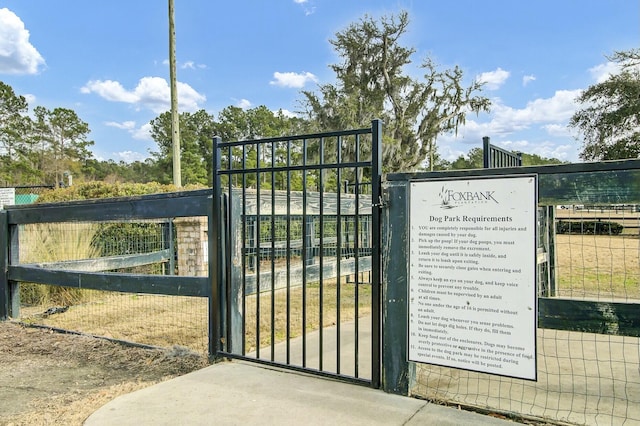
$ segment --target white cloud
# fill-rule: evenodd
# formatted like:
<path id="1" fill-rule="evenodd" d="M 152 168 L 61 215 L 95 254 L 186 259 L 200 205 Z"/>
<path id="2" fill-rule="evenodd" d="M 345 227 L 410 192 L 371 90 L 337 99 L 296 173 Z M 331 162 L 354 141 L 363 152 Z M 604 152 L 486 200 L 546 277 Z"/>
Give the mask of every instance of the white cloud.
<path id="1" fill-rule="evenodd" d="M 188 61 L 181 64 L 179 64 L 179 68 L 184 69 L 194 69 L 192 70 L 201 69 L 205 69 L 207 65 L 201 64 L 197 64 L 193 61 Z"/>
<path id="2" fill-rule="evenodd" d="M 548 124 L 541 127 L 551 136 L 558 137 L 569 137 L 573 135 L 571 130 L 567 124 L 561 125 L 563 124 Z"/>
<path id="3" fill-rule="evenodd" d="M 145 124 L 138 128 L 132 129 L 131 133 L 133 138 L 137 140 L 146 140 L 150 141 L 153 140 L 151 136 L 151 131 L 152 127 L 150 123 L 145 123 Z"/>
<path id="4" fill-rule="evenodd" d="M 39 72 L 39 67 L 45 65 L 45 60 L 38 51 L 29 41 L 30 33 L 25 28 L 24 24 L 20 18 L 7 8 L 2 8 L 0 11 L 0 73 L 9 74 L 35 74 Z"/>
<path id="5" fill-rule="evenodd" d="M 86 85 L 81 88 L 81 92 L 86 94 L 95 93 L 105 99 L 115 102 L 120 102 L 134 104 L 138 107 L 142 107 L 147 108 L 158 114 L 169 110 L 171 98 L 169 85 L 165 79 L 160 77 L 142 77 L 134 90 L 126 90 L 119 82 L 110 80 L 99 80 L 89 81 Z M 193 112 L 201 108 L 199 104 L 206 101 L 206 97 L 200 94 L 188 84 L 179 82 L 177 84 L 179 109 L 182 111 Z"/>
<path id="6" fill-rule="evenodd" d="M 243 109 L 247 109 L 251 107 L 252 105 L 252 104 L 249 100 L 245 99 L 242 99 L 237 102 L 236 106 Z"/>
<path id="7" fill-rule="evenodd" d="M 544 141 L 532 142 L 525 139 L 518 140 L 505 140 L 495 144 L 508 150 L 530 154 L 535 154 L 545 158 L 555 158 L 564 161 L 570 161 L 575 154 L 576 146 L 575 144 L 561 144 L 559 145 L 555 142 L 546 140 Z"/>
<path id="8" fill-rule="evenodd" d="M 517 109 L 501 104 L 496 104 L 492 105 L 492 113 L 493 119 L 500 123 L 505 128 L 519 129 L 528 127 L 532 124 L 549 123 L 560 123 L 567 122 L 574 112 L 576 108 L 576 104 L 575 100 L 581 92 L 580 90 L 558 90 L 551 98 L 541 98 L 528 102 L 526 106 L 521 109 Z"/>
<path id="9" fill-rule="evenodd" d="M 274 80 L 269 83 L 269 84 L 278 86 L 282 87 L 297 88 L 301 88 L 305 86 L 308 82 L 316 82 L 318 81 L 317 77 L 313 74 L 308 72 L 302 73 L 287 72 L 283 73 L 278 72 L 274 72 Z"/>
<path id="10" fill-rule="evenodd" d="M 31 105 L 35 103 L 36 99 L 36 96 L 32 94 L 24 94 L 25 99 L 27 102 L 27 103 Z"/>
<path id="11" fill-rule="evenodd" d="M 525 107 L 520 109 L 507 106 L 498 98 L 492 99 L 491 113 L 489 115 L 489 121 L 481 122 L 474 120 L 472 115 L 469 115 L 465 125 L 459 129 L 458 137 L 446 136 L 452 140 L 456 139 L 481 140 L 482 136 L 505 135 L 528 129 L 534 125 L 539 126 L 550 132 L 554 131 L 558 134 L 560 128 L 565 127 L 576 108 L 575 98 L 580 94 L 580 90 L 567 91 L 559 89 L 551 98 L 539 98 L 527 103 Z"/>
<path id="12" fill-rule="evenodd" d="M 183 64 L 180 65 L 180 68 L 185 69 L 195 69 L 196 67 L 194 62 L 192 61 L 188 61 Z"/>
<path id="13" fill-rule="evenodd" d="M 440 147 L 453 144 L 463 144 L 481 147 L 482 137 L 487 136 L 491 137 L 493 142 L 508 149 L 569 161 L 577 161 L 579 145 L 575 143 L 567 125 L 576 108 L 575 98 L 580 94 L 581 90 L 558 90 L 551 98 L 540 98 L 528 102 L 524 108 L 514 108 L 506 105 L 498 98 L 492 99 L 493 103 L 490 114 L 482 115 L 483 121 L 476 120 L 474 115 L 469 115 L 464 126 L 459 129 L 457 136 L 453 134 L 445 134 L 438 138 L 438 143 Z M 540 130 L 545 131 L 550 139 L 556 142 L 529 142 L 534 135 L 538 134 Z M 450 160 L 457 158 L 454 145 L 447 152 L 454 158 L 444 157 Z M 510 135 L 517 137 L 517 141 L 509 139 Z M 539 140 L 539 136 L 534 139 Z"/>
<path id="14" fill-rule="evenodd" d="M 127 131 L 134 139 L 141 140 L 152 140 L 150 131 L 151 131 L 151 123 L 146 123 L 140 127 L 136 127 L 136 121 L 125 121 L 120 123 L 118 122 L 105 122 L 104 124 L 107 126 L 116 128 Z"/>
<path id="15" fill-rule="evenodd" d="M 118 102 L 133 103 L 137 102 L 138 98 L 135 93 L 129 92 L 117 81 L 107 80 L 103 81 L 97 80 L 95 81 L 90 81 L 80 89 L 82 93 L 86 94 L 95 93 L 101 97 L 110 101 Z"/>
<path id="16" fill-rule="evenodd" d="M 522 82 L 523 86 L 526 86 L 531 82 L 536 80 L 536 77 L 533 75 L 525 75 L 523 78 Z"/>
<path id="17" fill-rule="evenodd" d="M 606 63 L 597 65 L 589 69 L 589 72 L 596 84 L 601 83 L 607 80 L 611 75 L 615 75 L 620 73 L 621 69 L 620 65 L 611 61 Z"/>
<path id="18" fill-rule="evenodd" d="M 443 158 L 448 161 L 455 161 L 458 157 L 463 156 L 468 153 L 460 150 L 454 149 L 451 145 L 441 144 L 438 148 L 438 154 Z"/>
<path id="19" fill-rule="evenodd" d="M 510 76 L 510 72 L 504 70 L 499 67 L 494 71 L 485 72 L 480 74 L 477 78 L 478 81 L 485 84 L 485 88 L 488 90 L 495 90 L 499 89 Z"/>
<path id="20" fill-rule="evenodd" d="M 184 69 L 203 69 L 207 68 L 206 65 L 202 64 L 197 64 L 193 61 L 187 61 L 183 63 L 177 62 L 176 64 L 177 68 Z M 170 63 L 168 59 L 164 59 L 162 62 L 163 65 L 168 66 L 169 66 L 169 62 Z"/>
<path id="21" fill-rule="evenodd" d="M 135 128 L 135 121 L 126 121 L 121 123 L 115 122 L 106 122 L 104 123 L 106 126 L 113 127 L 124 130 L 130 130 L 134 128 Z"/>
<path id="22" fill-rule="evenodd" d="M 317 7 L 308 5 L 309 1 L 307 0 L 293 0 L 295 4 L 297 4 L 303 6 L 305 16 L 309 16 L 315 13 Z"/>
<path id="23" fill-rule="evenodd" d="M 143 161 L 150 156 L 142 153 L 131 151 L 124 151 L 120 152 L 113 153 L 114 160 L 115 159 L 123 161 L 127 163 L 131 163 L 137 161 Z"/>

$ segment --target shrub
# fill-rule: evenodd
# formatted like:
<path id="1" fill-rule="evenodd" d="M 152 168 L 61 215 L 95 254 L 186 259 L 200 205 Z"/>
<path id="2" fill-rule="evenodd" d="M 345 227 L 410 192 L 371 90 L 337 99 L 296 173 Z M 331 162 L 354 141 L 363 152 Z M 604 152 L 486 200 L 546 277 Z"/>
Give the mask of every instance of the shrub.
<path id="1" fill-rule="evenodd" d="M 568 221 L 560 220 L 556 222 L 556 233 L 561 234 L 577 234 L 600 235 L 617 235 L 621 233 L 624 227 L 619 223 L 607 221 Z"/>
<path id="2" fill-rule="evenodd" d="M 77 184 L 70 187 L 62 188 L 46 192 L 36 201 L 39 203 L 45 203 L 92 199 L 98 199 L 144 195 L 158 193 L 177 192 L 178 188 L 173 185 L 163 185 L 155 182 L 142 184 L 138 183 L 118 183 L 112 184 L 96 181 Z M 202 189 L 202 186 L 189 185 L 179 190 L 187 190 Z"/>

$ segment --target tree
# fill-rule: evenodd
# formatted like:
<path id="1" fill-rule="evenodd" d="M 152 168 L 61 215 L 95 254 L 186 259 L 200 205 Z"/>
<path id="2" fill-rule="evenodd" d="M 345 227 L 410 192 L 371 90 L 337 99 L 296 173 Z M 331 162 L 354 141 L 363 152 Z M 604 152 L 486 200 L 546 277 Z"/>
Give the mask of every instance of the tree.
<path id="1" fill-rule="evenodd" d="M 204 110 L 200 110 L 194 113 L 183 112 L 179 114 L 181 167 L 181 184 L 209 184 L 211 180 L 211 162 L 212 138 L 215 133 L 215 123 L 213 117 Z M 169 183 L 173 181 L 172 176 L 169 171 L 172 170 L 173 158 L 172 127 L 172 116 L 170 112 L 165 112 L 151 121 L 151 136 L 158 145 L 160 150 L 152 153 L 158 166 L 156 179 L 160 183 Z"/>
<path id="2" fill-rule="evenodd" d="M 461 155 L 451 163 L 451 169 L 478 169 L 484 167 L 483 154 L 483 149 L 478 147 L 474 147 L 465 155 Z M 536 154 L 532 154 L 522 153 L 522 166 L 529 166 L 543 165 L 556 164 L 562 164 L 561 160 L 554 158 L 548 158 L 542 157 Z"/>
<path id="3" fill-rule="evenodd" d="M 556 158 L 552 158 L 542 157 L 536 154 L 532 154 L 522 153 L 522 160 L 523 166 L 549 165 L 566 163 Z"/>
<path id="4" fill-rule="evenodd" d="M 399 39 L 408 30 L 409 18 L 405 11 L 396 16 L 383 17 L 379 22 L 368 16 L 338 33 L 331 43 L 344 62 L 330 66 L 336 74 L 337 83 L 321 85 L 318 94 L 308 91 L 303 92 L 306 111 L 319 129 L 332 130 L 368 126 L 372 119 L 381 118 L 385 121 L 383 163 L 386 171 L 414 170 L 427 159 L 431 170 L 436 166 L 437 153 L 436 140 L 443 133 L 454 132 L 464 123 L 468 112 L 488 111 L 491 102 L 486 98 L 476 94 L 481 91 L 482 84 L 476 81 L 464 88 L 462 70 L 458 67 L 442 70 L 428 57 L 419 66 L 424 74 L 421 79 L 410 77 L 405 69 L 411 63 L 415 49 L 402 46 Z"/>
<path id="5" fill-rule="evenodd" d="M 628 51 L 616 52 L 608 59 L 620 65 L 621 73 L 609 77 L 606 81 L 590 86 L 576 100 L 582 106 L 574 114 L 570 121 L 570 126 L 576 128 L 583 137 L 583 150 L 579 156 L 585 160 L 607 160 L 640 157 L 640 49 L 632 49 Z"/>
<path id="6" fill-rule="evenodd" d="M 29 148 L 26 136 L 30 127 L 30 121 L 27 115 L 28 104 L 24 96 L 17 96 L 12 87 L 0 81 L 0 161 L 2 165 L 0 169 L 0 180 L 5 185 L 11 185 L 22 184 L 32 180 L 39 173 L 31 165 L 29 161 Z"/>
<path id="7" fill-rule="evenodd" d="M 10 85 L 0 82 L 0 181 L 7 185 L 42 184 L 48 182 L 58 184 L 62 181 L 65 170 L 78 175 L 88 160 L 92 159 L 92 154 L 88 149 L 94 142 L 87 139 L 90 130 L 88 124 L 81 120 L 74 110 L 63 108 L 48 109 L 37 105 L 33 110 L 33 119 L 28 114 L 28 105 L 25 97 L 16 95 Z"/>
<path id="8" fill-rule="evenodd" d="M 57 188 L 63 180 L 66 170 L 73 173 L 80 171 L 82 164 L 93 157 L 88 147 L 95 143 L 87 138 L 90 131 L 88 124 L 80 119 L 74 110 L 63 108 L 57 108 L 50 110 L 43 107 L 35 107 L 34 112 L 36 118 L 33 129 L 32 138 L 33 146 L 40 146 L 41 170 L 53 178 Z"/>
<path id="9" fill-rule="evenodd" d="M 250 140 L 288 135 L 303 128 L 300 119 L 285 116 L 282 111 L 274 112 L 263 106 L 246 110 L 232 105 L 220 111 L 217 122 L 213 116 L 202 110 L 195 113 L 180 113 L 180 141 L 182 161 L 182 179 L 184 184 L 210 184 L 212 180 L 212 136 L 219 136 L 225 141 Z M 159 183 L 172 182 L 167 172 L 170 168 L 172 156 L 171 131 L 171 118 L 169 113 L 165 112 L 151 121 L 151 135 L 158 145 L 159 151 L 153 153 L 158 173 L 156 177 Z M 245 167 L 255 167 L 258 161 L 256 152 L 251 150 L 245 153 Z M 239 165 L 243 156 L 241 148 L 233 148 L 231 161 Z M 262 151 L 260 160 L 264 163 L 271 160 L 270 154 Z M 255 177 L 248 176 L 246 186 L 255 186 Z M 276 150 L 277 155 L 283 153 Z"/>
<path id="10" fill-rule="evenodd" d="M 483 149 L 478 147 L 474 147 L 468 152 L 466 156 L 462 155 L 457 158 L 456 160 L 451 163 L 451 169 L 474 169 L 483 168 L 484 161 L 483 158 Z"/>

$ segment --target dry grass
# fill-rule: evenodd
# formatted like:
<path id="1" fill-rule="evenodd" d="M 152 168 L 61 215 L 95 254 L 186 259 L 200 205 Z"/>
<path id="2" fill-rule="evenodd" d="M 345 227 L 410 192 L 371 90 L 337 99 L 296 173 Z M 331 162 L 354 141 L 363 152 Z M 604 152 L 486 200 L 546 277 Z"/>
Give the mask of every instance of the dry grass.
<path id="1" fill-rule="evenodd" d="M 20 251 L 19 255 L 20 263 L 43 263 L 70 260 L 89 259 L 99 257 L 99 252 L 92 244 L 92 240 L 97 230 L 97 224 L 87 223 L 44 223 L 24 225 L 20 231 Z M 21 286 L 21 298 L 23 303 L 30 304 L 52 304 L 70 305 L 84 300 L 89 293 L 85 290 L 70 288 L 37 285 L 24 282 Z"/>
<path id="2" fill-rule="evenodd" d="M 566 297 L 612 299 L 640 299 L 640 262 L 639 258 L 640 248 L 640 239 L 633 235 L 620 235 L 616 236 L 598 235 L 557 235 L 556 245 L 557 259 L 557 271 L 559 295 Z"/>
<path id="3" fill-rule="evenodd" d="M 22 320 L 29 323 L 35 323 L 57 328 L 161 347 L 184 346 L 203 354 L 208 351 L 208 302 L 205 298 L 129 294 L 93 291 L 89 301 L 70 307 L 66 312 L 48 316 L 43 314 L 49 305 L 22 308 Z M 371 312 L 371 285 L 344 283 L 340 285 L 340 304 L 337 300 L 338 287 L 334 281 L 325 283 L 322 290 L 322 313 L 320 309 L 320 286 L 316 284 L 308 285 L 303 305 L 303 291 L 301 287 L 291 289 L 289 296 L 290 314 L 287 318 L 287 294 L 284 290 L 274 291 L 272 311 L 272 293 L 263 292 L 259 297 L 260 317 L 260 346 L 265 347 L 271 345 L 271 326 L 274 322 L 274 343 L 285 341 L 287 334 L 287 319 L 289 320 L 289 336 L 293 338 L 302 335 L 303 309 L 305 313 L 306 330 L 311 331 L 341 322 L 352 320 L 356 314 L 355 306 L 356 288 L 358 292 L 358 316 L 365 316 Z M 257 333 L 256 324 L 258 298 L 254 295 L 246 298 L 246 323 L 245 344 L 248 352 L 255 350 Z"/>
<path id="4" fill-rule="evenodd" d="M 293 338 L 302 335 L 303 325 L 303 312 L 307 332 L 354 319 L 356 315 L 356 289 L 358 293 L 358 303 L 357 316 L 369 315 L 371 311 L 371 286 L 342 283 L 339 287 L 334 281 L 325 283 L 321 293 L 319 284 L 309 285 L 306 290 L 305 300 L 303 305 L 303 292 L 302 288 L 293 289 L 289 295 L 290 314 L 287 318 L 287 291 L 276 291 L 273 295 L 273 310 L 271 293 L 262 293 L 259 300 L 260 334 L 260 347 L 266 347 L 271 345 L 271 329 L 273 323 L 274 337 L 274 344 L 284 341 L 287 336 L 287 323 L 289 326 L 288 335 Z M 248 352 L 253 352 L 256 348 L 257 328 L 256 330 L 257 306 L 258 301 L 256 296 L 249 296 L 246 301 L 245 346 Z M 339 305 L 338 301 L 338 288 L 340 292 Z M 322 304 L 320 299 L 322 293 Z"/>
<path id="5" fill-rule="evenodd" d="M 91 299 L 81 304 L 71 306 L 66 312 L 47 316 L 41 314 L 47 309 L 47 305 L 22 309 L 22 321 L 30 323 L 35 323 L 57 328 L 82 332 L 88 334 L 161 347 L 170 347 L 176 345 L 185 346 L 194 351 L 205 354 L 208 347 L 207 331 L 208 317 L 208 302 L 206 298 L 155 295 L 126 294 L 111 292 L 100 292 L 96 291 L 91 294 Z"/>
<path id="6" fill-rule="evenodd" d="M 116 397 L 209 365 L 207 358 L 176 348 L 168 350 L 150 350 L 125 346 L 103 340 L 68 334 L 54 333 L 47 330 L 27 327 L 8 322 L 0 322 L 0 384 L 0 425 L 81 425 L 87 417 L 104 404 Z"/>

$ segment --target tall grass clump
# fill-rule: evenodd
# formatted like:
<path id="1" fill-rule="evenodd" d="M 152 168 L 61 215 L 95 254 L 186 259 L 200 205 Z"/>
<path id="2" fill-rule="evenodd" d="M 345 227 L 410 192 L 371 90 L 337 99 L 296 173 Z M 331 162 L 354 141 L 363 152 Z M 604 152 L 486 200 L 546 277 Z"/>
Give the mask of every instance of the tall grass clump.
<path id="1" fill-rule="evenodd" d="M 91 243 L 97 230 L 97 225 L 89 223 L 44 223 L 24 225 L 20 228 L 20 264 L 39 263 L 47 263 L 61 261 L 86 259 L 99 257 L 99 250 Z M 68 306 L 79 302 L 86 298 L 90 290 L 30 283 L 22 283 L 20 291 L 21 303 L 28 305 L 39 305 L 52 304 Z"/>

